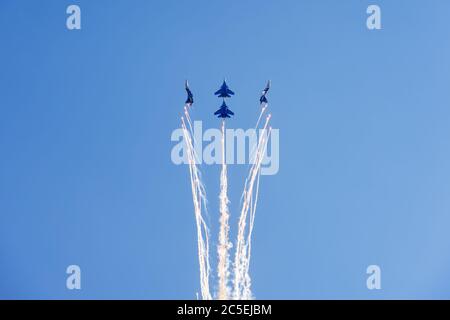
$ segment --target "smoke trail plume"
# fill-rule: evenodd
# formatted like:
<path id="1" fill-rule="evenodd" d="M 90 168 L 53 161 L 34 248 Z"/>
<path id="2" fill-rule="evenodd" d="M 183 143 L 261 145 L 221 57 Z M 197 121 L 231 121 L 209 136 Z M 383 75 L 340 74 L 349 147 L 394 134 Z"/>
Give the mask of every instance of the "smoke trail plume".
<path id="1" fill-rule="evenodd" d="M 202 208 L 206 208 L 206 199 L 204 186 L 200 178 L 200 173 L 196 164 L 197 157 L 192 142 L 193 138 L 192 126 L 187 108 L 185 108 L 185 114 L 188 121 L 190 130 L 187 129 L 185 121 L 183 117 L 181 118 L 183 135 L 186 145 L 192 193 L 197 232 L 198 255 L 200 272 L 200 282 L 202 299 L 207 300 L 211 300 L 212 298 L 209 287 L 209 276 L 210 272 L 209 255 L 209 231 L 202 214 Z"/>
<path id="2" fill-rule="evenodd" d="M 251 255 L 251 246 L 252 234 L 254 226 L 255 216 L 259 193 L 259 184 L 261 172 L 260 168 L 261 164 L 260 162 L 256 175 L 257 175 L 256 182 L 256 189 L 255 193 L 251 195 L 250 202 L 249 228 L 247 238 L 246 246 L 243 247 L 247 249 L 246 251 L 246 255 L 243 260 L 244 260 L 243 267 L 243 281 L 241 299 L 248 300 L 253 298 L 251 290 L 251 279 L 250 275 L 249 270 Z M 268 138 L 270 135 L 271 129 L 269 129 L 267 135 L 266 139 L 262 141 L 263 147 L 261 154 L 261 162 L 266 151 Z"/>
<path id="3" fill-rule="evenodd" d="M 234 264 L 234 268 L 233 299 L 252 299 L 251 287 L 251 278 L 249 274 L 249 266 L 251 254 L 251 237 L 253 228 L 259 189 L 259 180 L 261 164 L 265 153 L 270 131 L 266 133 L 271 116 L 269 115 L 266 119 L 262 132 L 259 137 L 253 164 L 250 169 L 249 174 L 246 180 L 242 197 L 243 201 L 238 227 L 238 234 L 236 244 L 236 248 Z M 262 110 L 257 125 L 265 109 L 265 105 Z M 247 224 L 247 220 L 249 224 L 247 236 L 246 237 Z M 254 191 L 255 181 L 257 181 L 255 190 Z"/>
<path id="4" fill-rule="evenodd" d="M 229 240 L 229 216 L 228 205 L 229 201 L 227 191 L 228 193 L 227 168 L 225 158 L 225 121 L 222 121 L 222 128 L 221 130 L 222 134 L 221 141 L 222 163 L 222 167 L 220 179 L 220 185 L 221 189 L 219 198 L 220 200 L 220 228 L 219 233 L 218 256 L 218 272 L 219 284 L 218 299 L 223 300 L 227 300 L 229 297 L 228 276 L 229 278 L 229 251 L 232 246 Z"/>

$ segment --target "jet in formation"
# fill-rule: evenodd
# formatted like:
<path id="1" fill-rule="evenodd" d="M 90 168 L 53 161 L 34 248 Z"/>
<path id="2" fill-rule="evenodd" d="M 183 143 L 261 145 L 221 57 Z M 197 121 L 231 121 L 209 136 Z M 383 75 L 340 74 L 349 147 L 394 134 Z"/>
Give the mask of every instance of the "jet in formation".
<path id="1" fill-rule="evenodd" d="M 188 81 L 186 79 L 185 84 L 185 89 L 187 93 L 187 98 L 185 102 L 186 105 L 191 106 L 194 102 L 193 95 L 189 87 Z"/>
<path id="2" fill-rule="evenodd" d="M 218 118 L 230 118 L 230 115 L 234 115 L 234 113 L 230 110 L 226 104 L 225 99 L 224 99 L 222 104 L 220 108 L 213 114 L 218 116 Z"/>
<path id="3" fill-rule="evenodd" d="M 225 80 L 224 80 L 222 85 L 220 89 L 214 93 L 216 95 L 221 98 L 230 98 L 235 93 L 231 90 L 230 90 Z"/>
<path id="4" fill-rule="evenodd" d="M 261 104 L 266 103 L 267 105 L 268 101 L 266 97 L 266 93 L 267 94 L 270 88 L 270 80 L 269 80 L 266 85 L 266 86 L 262 92 L 262 94 L 260 98 L 260 102 Z"/>

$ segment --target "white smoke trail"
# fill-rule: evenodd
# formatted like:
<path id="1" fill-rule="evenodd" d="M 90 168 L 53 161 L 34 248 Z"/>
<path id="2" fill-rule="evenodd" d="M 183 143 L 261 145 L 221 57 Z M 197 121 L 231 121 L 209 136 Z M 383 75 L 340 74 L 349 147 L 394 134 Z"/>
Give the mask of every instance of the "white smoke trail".
<path id="1" fill-rule="evenodd" d="M 251 284 L 251 278 L 249 272 L 250 261 L 251 257 L 252 237 L 259 192 L 260 172 L 261 166 L 265 153 L 271 129 L 267 130 L 271 115 L 269 114 L 260 133 L 258 144 L 254 146 L 250 154 L 251 165 L 246 179 L 242 196 L 242 207 L 239 220 L 233 271 L 234 275 L 232 293 L 229 286 L 230 266 L 229 251 L 232 245 L 229 239 L 229 221 L 227 168 L 225 158 L 225 121 L 222 122 L 222 137 L 221 141 L 222 153 L 222 167 L 220 179 L 220 219 L 219 242 L 217 249 L 218 255 L 218 276 L 219 282 L 217 299 L 252 299 Z M 202 214 L 202 208 L 206 209 L 206 202 L 205 189 L 201 180 L 201 174 L 197 166 L 198 158 L 195 149 L 196 142 L 191 119 L 189 113 L 189 108 L 184 107 L 185 118 L 181 118 L 182 126 L 188 160 L 197 232 L 198 255 L 200 272 L 201 299 L 208 300 L 212 299 L 209 283 L 210 272 L 209 255 L 209 231 Z M 263 105 L 255 127 L 257 130 L 268 105 Z M 185 119 L 189 125 L 186 126 Z"/>
<path id="2" fill-rule="evenodd" d="M 257 195 L 259 191 L 259 175 L 260 169 L 265 152 L 270 132 L 267 135 L 267 129 L 271 116 L 268 115 L 261 134 L 260 135 L 254 162 L 251 168 L 245 184 L 242 198 L 243 198 L 241 213 L 239 220 L 234 265 L 234 278 L 233 299 L 251 299 L 252 297 L 250 287 L 251 281 L 249 273 L 250 252 L 251 244 L 250 239 L 253 228 L 257 199 Z M 249 232 L 246 238 L 245 235 L 248 213 L 250 208 Z M 255 202 L 253 199 L 254 189 L 254 185 L 257 178 L 258 180 L 255 197 Z"/>
<path id="3" fill-rule="evenodd" d="M 249 160 L 249 164 L 250 168 L 249 172 L 250 173 L 252 166 L 255 162 L 256 156 L 256 150 L 258 146 L 259 145 L 253 145 L 250 153 Z M 268 104 L 267 103 L 263 103 L 258 119 L 254 128 L 256 133 L 259 126 L 261 120 L 268 106 Z M 244 185 L 244 190 L 246 189 L 248 181 L 249 173 L 247 177 Z M 243 194 L 241 197 L 241 203 L 243 199 Z"/>
<path id="4" fill-rule="evenodd" d="M 189 168 L 194 209 L 197 231 L 198 256 L 200 271 L 200 282 L 202 299 L 207 300 L 211 300 L 212 298 L 209 287 L 209 276 L 210 272 L 209 255 L 209 231 L 202 215 L 202 205 L 206 209 L 205 205 L 206 201 L 205 190 L 200 178 L 200 174 L 196 164 L 196 156 L 192 141 L 193 131 L 188 131 L 183 117 L 181 118 L 182 124 L 182 128 L 187 151 L 187 156 L 189 164 Z M 185 113 L 191 127 L 189 115 L 185 107 Z"/>
<path id="5" fill-rule="evenodd" d="M 193 132 L 193 128 L 192 123 L 189 112 L 189 109 L 186 105 L 184 108 L 184 112 L 187 120 L 188 122 L 189 127 L 189 131 L 194 142 L 194 147 L 196 142 L 195 140 L 195 136 Z M 195 148 L 194 149 L 195 151 Z"/>
<path id="6" fill-rule="evenodd" d="M 227 168 L 225 158 L 225 120 L 222 124 L 221 150 L 222 154 L 222 167 L 220 179 L 220 185 L 221 189 L 220 194 L 220 228 L 219 233 L 218 256 L 218 272 L 219 284 L 218 299 L 223 300 L 227 300 L 229 296 L 228 278 L 229 276 L 229 250 L 231 247 L 231 243 L 229 240 L 229 214 L 228 205 L 229 201 L 227 191 L 228 191 Z"/>
<path id="7" fill-rule="evenodd" d="M 253 298 L 251 290 L 251 279 L 249 271 L 251 256 L 252 234 L 254 226 L 255 217 L 257 204 L 259 195 L 259 185 L 261 172 L 260 168 L 261 164 L 259 164 L 259 168 L 257 169 L 256 188 L 254 195 L 252 193 L 250 200 L 250 209 L 249 224 L 246 247 L 247 250 L 243 266 L 243 270 L 244 278 L 243 276 L 242 294 L 241 299 L 248 300 Z M 268 139 L 271 132 L 271 127 L 268 133 L 266 139 L 262 142 L 263 148 L 260 159 L 262 161 L 266 151 Z"/>
<path id="8" fill-rule="evenodd" d="M 256 123 L 255 128 L 256 129 L 258 128 L 260 121 L 268 106 L 268 104 L 266 103 L 264 103 L 261 109 L 261 112 Z"/>

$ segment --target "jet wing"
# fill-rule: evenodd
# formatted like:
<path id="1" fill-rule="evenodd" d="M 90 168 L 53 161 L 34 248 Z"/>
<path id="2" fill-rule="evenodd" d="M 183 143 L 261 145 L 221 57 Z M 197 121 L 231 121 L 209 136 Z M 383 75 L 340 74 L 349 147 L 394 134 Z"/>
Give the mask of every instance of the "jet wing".
<path id="1" fill-rule="evenodd" d="M 234 95 L 235 94 L 232 90 L 228 89 L 227 88 L 227 93 L 231 95 Z"/>

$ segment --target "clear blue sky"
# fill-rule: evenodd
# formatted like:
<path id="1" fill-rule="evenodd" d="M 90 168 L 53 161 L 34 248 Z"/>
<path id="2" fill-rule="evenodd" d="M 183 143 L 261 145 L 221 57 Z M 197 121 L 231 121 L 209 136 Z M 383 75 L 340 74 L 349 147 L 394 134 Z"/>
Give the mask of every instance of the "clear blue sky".
<path id="1" fill-rule="evenodd" d="M 212 94 L 225 76 L 236 95 L 229 103 L 236 115 L 227 126 L 246 129 L 254 124 L 257 114 L 259 93 L 268 78 L 273 84 L 269 97 L 274 127 L 280 129 L 280 172 L 275 176 L 263 176 L 254 235 L 252 264 L 253 288 L 256 298 L 450 298 L 450 31 L 449 20 L 450 4 L 447 0 L 425 1 L 333 1 L 124 1 L 6 1 L 0 2 L 0 298 L 194 298 L 199 289 L 194 222 L 187 167 L 173 165 L 170 159 L 172 129 L 177 128 L 185 96 L 183 81 L 189 78 L 196 100 L 193 118 L 204 120 L 204 127 L 217 127 L 220 123 L 211 116 L 220 103 Z M 209 218 L 214 237 L 217 229 L 218 166 L 203 167 L 209 202 Z M 245 166 L 233 166 L 229 168 L 233 238 Z M 382 8 L 382 31 L 369 31 L 366 27 L 366 7 L 373 2 Z M 72 263 L 82 268 L 82 291 L 67 291 L 65 268 Z M 74 2 L 82 9 L 82 31 L 66 30 L 66 7 Z M 366 266 L 376 264 L 382 268 L 382 291 L 369 291 L 366 287 Z"/>

